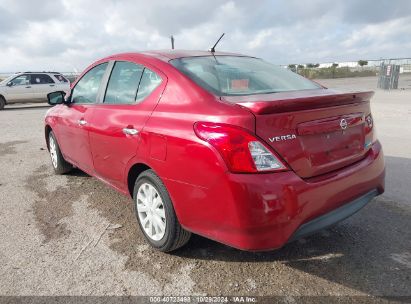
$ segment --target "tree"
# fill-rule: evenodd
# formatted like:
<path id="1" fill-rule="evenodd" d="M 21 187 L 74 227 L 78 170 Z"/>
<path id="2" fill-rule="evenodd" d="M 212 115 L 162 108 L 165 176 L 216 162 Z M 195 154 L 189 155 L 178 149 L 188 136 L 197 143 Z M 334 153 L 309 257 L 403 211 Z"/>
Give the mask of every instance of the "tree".
<path id="1" fill-rule="evenodd" d="M 304 67 L 304 65 L 299 64 L 298 67 L 299 69 L 303 69 Z"/>
<path id="2" fill-rule="evenodd" d="M 359 60 L 358 63 L 358 65 L 362 67 L 368 65 L 368 61 L 364 60 Z"/>
<path id="3" fill-rule="evenodd" d="M 315 64 L 309 63 L 305 66 L 307 66 L 307 68 L 314 68 L 315 66 Z"/>
<path id="4" fill-rule="evenodd" d="M 338 67 L 340 65 L 337 63 L 333 63 L 332 66 L 334 68 Z"/>

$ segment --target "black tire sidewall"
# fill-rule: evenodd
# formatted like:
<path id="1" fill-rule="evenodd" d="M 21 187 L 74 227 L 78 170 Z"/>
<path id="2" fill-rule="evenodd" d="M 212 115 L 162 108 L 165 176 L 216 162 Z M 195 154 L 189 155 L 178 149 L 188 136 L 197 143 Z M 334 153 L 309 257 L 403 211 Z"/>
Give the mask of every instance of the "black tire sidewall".
<path id="1" fill-rule="evenodd" d="M 56 147 L 57 159 L 57 167 L 54 167 L 53 163 L 52 162 L 52 166 L 54 170 L 57 174 L 61 174 L 66 172 L 67 170 L 65 167 L 65 161 L 60 150 L 60 148 L 57 140 L 55 136 L 53 131 L 50 131 L 49 136 L 49 141 L 52 136 L 52 138 Z M 50 150 L 49 153 L 50 155 Z"/>
<path id="2" fill-rule="evenodd" d="M 154 247 L 161 250 L 166 250 L 172 246 L 176 233 L 177 226 L 175 212 L 170 198 L 168 193 L 164 185 L 158 176 L 151 170 L 147 170 L 142 173 L 136 181 L 133 193 L 133 202 L 135 214 L 140 228 L 143 234 L 150 244 Z M 146 233 L 141 225 L 136 204 L 137 192 L 140 187 L 144 183 L 148 183 L 152 185 L 156 189 L 162 200 L 164 206 L 166 219 L 166 230 L 164 235 L 162 239 L 158 241 L 151 239 Z"/>
<path id="3" fill-rule="evenodd" d="M 0 96 L 0 110 L 3 110 L 6 104 L 6 101 L 4 97 Z"/>

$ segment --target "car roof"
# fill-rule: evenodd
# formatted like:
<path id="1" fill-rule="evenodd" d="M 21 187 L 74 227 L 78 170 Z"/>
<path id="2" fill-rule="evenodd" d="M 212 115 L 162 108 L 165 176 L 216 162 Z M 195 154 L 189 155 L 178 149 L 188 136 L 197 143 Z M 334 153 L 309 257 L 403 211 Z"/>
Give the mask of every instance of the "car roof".
<path id="1" fill-rule="evenodd" d="M 163 61 L 167 62 L 171 60 L 180 58 L 189 57 L 212 56 L 214 53 L 214 56 L 233 56 L 250 57 L 245 55 L 235 53 L 225 52 L 217 52 L 211 53 L 210 51 L 194 50 L 173 50 L 154 50 L 138 52 L 132 52 L 114 55 L 109 57 L 116 57 L 120 55 L 140 55 L 157 58 Z"/>
<path id="2" fill-rule="evenodd" d="M 35 72 L 37 71 L 28 71 L 24 72 L 20 72 L 16 74 L 57 74 L 61 75 L 61 73 L 59 72 L 55 72 L 41 71 Z"/>
<path id="3" fill-rule="evenodd" d="M 209 51 L 195 50 L 152 50 L 154 51 L 149 51 L 141 52 L 142 54 L 154 56 L 166 57 L 168 60 L 186 57 L 210 56 L 214 54 Z M 234 53 L 224 52 L 214 52 L 215 56 L 228 55 L 241 56 L 245 56 L 243 55 Z"/>

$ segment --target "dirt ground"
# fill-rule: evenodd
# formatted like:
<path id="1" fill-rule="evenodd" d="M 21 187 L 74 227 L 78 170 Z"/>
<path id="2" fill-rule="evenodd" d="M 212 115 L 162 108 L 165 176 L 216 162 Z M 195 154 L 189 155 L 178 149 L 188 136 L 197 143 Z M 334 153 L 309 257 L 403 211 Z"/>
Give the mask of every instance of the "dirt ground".
<path id="1" fill-rule="evenodd" d="M 334 227 L 288 245 L 278 251 L 259 253 L 243 252 L 194 235 L 188 245 L 172 254 L 157 253 L 147 245 L 138 229 L 131 206 L 131 200 L 78 170 L 64 176 L 57 176 L 53 174 L 43 135 L 43 118 L 48 106 L 43 105 L 8 106 L 0 115 L 0 295 L 254 295 L 371 295 L 377 297 L 411 295 L 411 78 L 404 77 L 399 85 L 406 89 L 387 92 L 377 90 L 372 105 L 377 131 L 385 151 L 387 168 L 387 188 L 385 194 L 375 199 L 357 214 Z M 376 89 L 376 77 L 352 79 L 320 80 L 326 86 L 339 88 Z"/>

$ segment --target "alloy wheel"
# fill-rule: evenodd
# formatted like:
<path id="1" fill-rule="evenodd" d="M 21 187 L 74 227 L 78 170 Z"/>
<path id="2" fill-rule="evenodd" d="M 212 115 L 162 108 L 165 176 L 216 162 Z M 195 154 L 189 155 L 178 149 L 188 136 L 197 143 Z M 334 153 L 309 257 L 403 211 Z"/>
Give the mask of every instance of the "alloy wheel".
<path id="1" fill-rule="evenodd" d="M 51 135 L 49 138 L 49 149 L 52 162 L 54 168 L 57 168 L 58 162 L 58 158 L 56 144 L 53 137 Z"/>
<path id="2" fill-rule="evenodd" d="M 140 185 L 137 193 L 136 204 L 138 216 L 142 227 L 147 236 L 151 239 L 155 241 L 159 241 L 164 237 L 166 229 L 166 219 L 164 205 L 161 197 L 155 187 L 149 183 L 144 183 Z"/>

